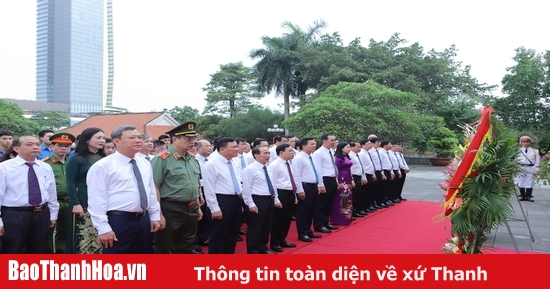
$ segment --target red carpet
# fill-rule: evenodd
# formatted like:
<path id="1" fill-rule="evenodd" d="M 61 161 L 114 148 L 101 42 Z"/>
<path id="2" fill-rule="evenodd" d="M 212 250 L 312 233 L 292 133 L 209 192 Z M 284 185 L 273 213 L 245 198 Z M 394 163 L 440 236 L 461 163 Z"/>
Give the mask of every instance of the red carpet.
<path id="1" fill-rule="evenodd" d="M 413 201 L 409 200 L 386 209 L 381 209 L 362 218 L 358 218 L 347 226 L 339 226 L 339 229 L 327 234 L 321 233 L 323 238 L 315 239 L 310 243 L 303 242 L 298 239 L 294 222 L 292 222 L 287 241 L 296 244 L 297 248 L 284 248 L 284 252 L 277 254 L 442 254 L 441 248 L 450 236 L 450 221 L 447 217 L 441 220 L 436 219 L 443 212 L 442 203 L 432 202 Z M 515 250 L 500 248 L 487 248 L 486 254 L 515 254 Z M 244 241 L 237 243 L 236 254 L 246 254 L 246 236 L 242 235 Z M 243 230 L 246 230 L 246 225 L 242 225 Z M 207 252 L 207 248 L 203 247 L 203 251 Z M 523 253 L 536 253 L 520 251 Z"/>

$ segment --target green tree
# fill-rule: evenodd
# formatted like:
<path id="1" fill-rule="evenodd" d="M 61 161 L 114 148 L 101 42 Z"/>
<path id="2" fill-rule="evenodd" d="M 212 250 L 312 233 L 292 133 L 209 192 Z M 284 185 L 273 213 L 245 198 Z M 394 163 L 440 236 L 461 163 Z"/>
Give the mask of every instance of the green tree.
<path id="1" fill-rule="evenodd" d="M 318 137 L 324 133 L 331 132 L 337 134 L 338 138 L 345 140 L 361 140 L 373 132 L 386 140 L 414 143 L 417 147 L 425 147 L 427 140 L 426 136 L 431 131 L 422 131 L 426 127 L 433 129 L 438 124 L 443 124 L 442 119 L 438 117 L 419 113 L 416 107 L 419 97 L 411 93 L 388 88 L 371 80 L 363 83 L 347 83 L 343 82 L 329 87 L 317 98 L 310 104 L 302 108 L 284 123 L 300 136 L 307 136 Z M 432 124 L 425 127 L 424 122 Z"/>
<path id="2" fill-rule="evenodd" d="M 320 94 L 330 86 L 343 82 L 357 82 L 361 83 L 367 80 L 372 80 L 387 87 L 414 94 L 419 97 L 416 106 L 421 113 L 443 117 L 447 126 L 459 134 L 460 130 L 457 125 L 464 125 L 463 121 L 475 121 L 475 105 L 487 98 L 494 87 L 486 84 L 481 84 L 469 74 L 470 68 L 455 60 L 456 56 L 456 47 L 452 46 L 440 52 L 433 50 L 427 51 L 418 43 L 409 44 L 396 33 L 386 41 L 376 41 L 371 39 L 367 47 L 363 46 L 358 38 L 350 42 L 348 46 L 343 45 L 337 32 L 330 35 L 323 35 L 320 41 L 299 50 L 299 61 L 297 65 L 304 80 Z M 315 98 L 315 94 L 304 100 L 308 101 Z M 462 113 L 466 114 L 459 118 Z"/>
<path id="3" fill-rule="evenodd" d="M 7 102 L 1 99 L 0 100 L 0 130 L 11 131 L 15 137 L 23 135 L 36 135 L 42 128 L 36 123 L 28 119 L 23 116 L 24 112 L 17 104 Z"/>
<path id="4" fill-rule="evenodd" d="M 229 63 L 224 65 L 220 65 L 220 70 L 211 75 L 211 80 L 203 90 L 207 92 L 206 101 L 207 103 L 203 112 L 205 114 L 219 114 L 233 118 L 240 112 L 244 111 L 251 103 L 252 99 L 259 99 L 264 96 L 257 92 L 257 88 L 254 83 L 256 78 L 252 73 L 251 69 L 243 65 L 241 61 L 236 63 Z"/>
<path id="5" fill-rule="evenodd" d="M 265 108 L 250 107 L 246 113 L 237 114 L 236 117 L 223 119 L 217 124 L 216 128 L 219 134 L 230 137 L 240 137 L 245 139 L 250 142 L 259 137 L 271 140 L 273 135 L 266 130 L 274 125 L 272 124 L 281 124 L 284 118 L 281 113 Z"/>
<path id="6" fill-rule="evenodd" d="M 321 20 L 316 22 L 305 31 L 299 27 L 289 22 L 283 22 L 282 27 L 288 31 L 280 37 L 274 37 L 262 36 L 262 42 L 265 48 L 253 49 L 249 56 L 253 59 L 259 59 L 257 63 L 253 66 L 253 71 L 257 78 L 258 90 L 263 93 L 268 93 L 275 92 L 276 96 L 283 96 L 284 110 L 284 120 L 288 119 L 290 114 L 290 97 L 305 94 L 309 86 L 301 79 L 301 72 L 297 70 L 297 64 L 299 60 L 297 56 L 297 52 L 301 47 L 309 45 L 316 41 L 316 37 L 327 24 Z M 288 128 L 286 132 L 288 135 Z"/>
<path id="7" fill-rule="evenodd" d="M 224 134 L 218 130 L 217 125 L 224 118 L 219 115 L 202 115 L 197 117 L 196 121 L 197 125 L 197 130 L 203 138 L 212 140 L 219 136 Z"/>
<path id="8" fill-rule="evenodd" d="M 495 114 L 501 119 L 506 126 L 520 130 L 528 130 L 544 132 L 550 124 L 550 51 L 540 54 L 533 50 L 522 47 L 516 49 L 516 54 L 513 59 L 517 64 L 507 69 L 508 73 L 504 77 L 502 81 L 503 91 L 507 96 L 499 98 L 494 101 Z"/>
<path id="9" fill-rule="evenodd" d="M 188 121 L 194 121 L 198 118 L 199 114 L 198 110 L 192 107 L 185 105 L 182 107 L 176 106 L 168 111 L 171 117 L 172 117 L 177 121 L 180 123 L 184 123 Z"/>
<path id="10" fill-rule="evenodd" d="M 42 129 L 48 129 L 56 131 L 57 130 L 70 126 L 70 118 L 68 114 L 63 113 L 56 111 L 41 111 L 34 114 L 29 120 L 36 122 Z"/>

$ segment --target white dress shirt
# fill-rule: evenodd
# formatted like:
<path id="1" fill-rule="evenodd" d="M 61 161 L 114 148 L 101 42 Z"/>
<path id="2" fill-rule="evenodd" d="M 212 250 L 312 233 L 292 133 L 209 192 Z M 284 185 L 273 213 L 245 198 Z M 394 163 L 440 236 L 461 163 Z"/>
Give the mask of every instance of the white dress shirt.
<path id="1" fill-rule="evenodd" d="M 272 182 L 275 189 L 289 190 L 293 190 L 293 189 L 289 173 L 286 165 L 287 161 L 283 160 L 283 159 L 279 157 L 269 164 L 269 170 L 271 173 L 270 177 Z M 291 166 L 291 170 L 294 177 L 294 173 Z"/>
<path id="2" fill-rule="evenodd" d="M 249 153 L 245 154 L 244 158 L 247 166 L 254 162 L 255 162 L 255 160 L 252 153 Z"/>
<path id="3" fill-rule="evenodd" d="M 26 164 L 27 161 L 19 156 L 14 158 L 0 163 L 0 206 L 13 207 L 19 207 L 32 206 L 29 204 L 28 185 L 28 172 L 30 168 Z M 38 179 L 42 201 L 41 206 L 47 203 L 50 213 L 50 220 L 54 221 L 58 219 L 59 204 L 57 200 L 57 195 L 55 177 L 52 169 L 50 165 L 41 161 L 34 161 L 33 168 Z M 0 226 L 4 225 L 0 214 Z"/>
<path id="4" fill-rule="evenodd" d="M 243 191 L 242 191 L 244 203 L 250 208 L 251 208 L 256 206 L 252 198 L 252 195 L 269 196 L 271 195 L 269 191 L 267 180 L 263 169 L 264 165 L 256 161 L 245 168 L 243 171 L 242 177 Z M 272 185 L 274 189 L 274 204 L 280 203 L 276 189 L 273 183 L 273 178 L 271 173 L 269 167 L 266 166 Z"/>
<path id="5" fill-rule="evenodd" d="M 352 162 L 351 171 L 352 175 L 361 176 L 362 181 L 363 180 L 367 180 L 366 177 L 366 172 L 364 171 L 364 167 L 362 164 L 361 158 L 360 158 L 359 154 L 356 153 L 350 150 L 349 155 L 349 156 Z"/>
<path id="6" fill-rule="evenodd" d="M 381 153 L 375 148 L 373 146 L 368 152 L 370 156 L 372 159 L 375 170 L 376 171 L 380 171 L 383 169 L 382 166 L 380 156 Z"/>
<path id="7" fill-rule="evenodd" d="M 197 153 L 195 156 L 195 158 L 198 162 L 201 169 L 201 178 L 199 182 L 200 182 L 201 187 L 203 186 L 202 173 L 202 169 L 207 160 L 209 160 L 208 158 L 201 155 Z"/>
<path id="8" fill-rule="evenodd" d="M 310 155 L 302 151 L 296 155 L 293 159 L 292 163 L 292 167 L 295 181 L 297 188 L 297 193 L 304 193 L 303 183 L 317 183 L 315 172 L 311 164 Z M 319 182 L 317 187 L 324 187 L 324 185 L 321 173 L 319 170 L 320 166 L 317 164 L 313 158 L 311 158 L 314 164 L 317 171 Z"/>
<path id="9" fill-rule="evenodd" d="M 218 156 L 213 159 L 209 158 L 202 169 L 203 187 L 205 197 L 208 208 L 214 213 L 220 211 L 217 199 L 215 194 L 231 195 L 240 194 L 242 193 L 241 178 L 241 174 L 239 173 L 239 169 L 235 163 L 218 154 Z M 228 166 L 228 161 L 232 165 L 238 182 L 240 191 L 239 192 L 235 192 L 234 186 L 230 170 Z"/>
<path id="10" fill-rule="evenodd" d="M 408 171 L 409 169 L 408 164 L 407 164 L 403 155 L 401 152 L 396 152 L 397 157 L 399 162 L 400 168 L 401 169 Z"/>
<path id="11" fill-rule="evenodd" d="M 334 155 L 330 150 L 323 146 L 319 147 L 312 155 L 316 165 L 319 164 L 316 168 L 320 176 L 331 177 L 336 177 L 336 168 L 334 164 Z M 333 157 L 330 156 L 331 152 Z"/>
<path id="12" fill-rule="evenodd" d="M 398 159 L 395 151 L 391 150 L 390 149 L 389 153 L 391 164 L 392 162 L 393 170 L 394 170 L 398 171 L 400 175 L 400 167 Z"/>
<path id="13" fill-rule="evenodd" d="M 269 147 L 270 155 L 270 157 L 268 162 L 267 165 L 271 164 L 274 161 L 278 158 L 278 156 L 276 152 L 276 149 L 277 145 L 273 145 L 270 149 Z"/>
<path id="14" fill-rule="evenodd" d="M 147 160 L 146 157 L 149 157 L 149 161 L 148 159 L 149 162 L 153 159 L 154 155 L 151 155 L 147 154 L 147 155 L 140 152 L 139 152 L 137 153 L 136 153 L 135 157 L 139 157 L 143 158 Z"/>
<path id="15" fill-rule="evenodd" d="M 208 160 L 213 159 L 220 156 L 219 152 L 216 150 L 215 150 L 207 157 L 210 159 Z"/>
<path id="16" fill-rule="evenodd" d="M 137 181 L 134 174 L 133 166 L 130 162 L 130 158 L 117 151 L 113 154 L 103 158 L 92 165 L 88 171 L 86 181 L 88 189 L 88 210 L 91 216 L 94 227 L 98 230 L 98 234 L 103 234 L 113 230 L 108 223 L 107 211 L 115 210 L 129 212 L 143 212 L 140 203 L 140 196 Z M 148 209 L 151 221 L 160 221 L 160 206 L 157 198 L 153 175 L 152 167 L 149 161 L 141 157 L 134 158 L 139 169 L 148 198 Z"/>
<path id="17" fill-rule="evenodd" d="M 393 166 L 390 159 L 389 152 L 386 150 L 382 148 L 381 148 L 378 150 L 379 152 L 383 170 L 389 170 L 393 175 Z"/>
<path id="18" fill-rule="evenodd" d="M 369 154 L 369 152 L 364 149 L 361 149 L 361 151 L 359 153 L 360 158 L 364 168 L 366 174 L 374 175 L 375 173 L 375 168 L 372 160 Z"/>

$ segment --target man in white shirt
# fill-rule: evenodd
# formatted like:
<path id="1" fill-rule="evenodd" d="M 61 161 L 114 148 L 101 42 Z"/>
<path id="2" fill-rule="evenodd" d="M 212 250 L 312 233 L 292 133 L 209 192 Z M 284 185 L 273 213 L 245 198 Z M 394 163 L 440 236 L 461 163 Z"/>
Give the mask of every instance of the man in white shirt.
<path id="1" fill-rule="evenodd" d="M 49 229 L 54 227 L 58 216 L 59 204 L 57 200 L 57 195 L 55 177 L 51 166 L 41 161 L 36 161 L 40 151 L 40 142 L 33 136 L 20 136 L 19 145 L 13 147 L 18 154 L 15 158 L 0 163 L 0 237 L 3 237 L 3 244 L 0 252 L 10 254 L 20 253 L 35 254 L 44 254 L 44 248 Z"/>
<path id="2" fill-rule="evenodd" d="M 383 202 L 388 206 L 392 206 L 395 204 L 391 200 L 391 194 L 393 187 L 394 183 L 398 176 L 396 176 L 393 169 L 394 167 L 391 161 L 389 151 L 391 148 L 391 141 L 385 140 L 380 142 L 380 149 L 378 150 L 380 158 L 382 165 L 383 173 L 387 180 L 384 187 L 383 194 Z"/>
<path id="3" fill-rule="evenodd" d="M 270 156 L 269 150 L 264 147 L 254 147 L 251 152 L 256 161 L 244 169 L 242 173 L 243 195 L 243 199 L 249 211 L 247 222 L 248 227 L 246 236 L 247 250 L 247 254 L 273 254 L 273 252 L 269 251 L 267 245 L 269 238 L 274 207 L 282 208 L 281 204 L 279 200 L 267 166 Z"/>
<path id="4" fill-rule="evenodd" d="M 355 188 L 352 188 L 353 198 L 353 217 L 364 217 L 367 213 L 364 211 L 366 198 L 365 194 L 366 192 L 363 188 L 363 186 L 367 185 L 366 173 L 360 157 L 358 153 L 361 151 L 360 142 L 351 141 L 349 144 L 351 149 L 349 153 L 349 156 L 352 162 L 351 171 L 354 183 L 355 183 Z"/>
<path id="5" fill-rule="evenodd" d="M 515 181 L 519 188 L 520 194 L 520 201 L 526 201 L 533 202 L 532 197 L 533 188 L 535 183 L 535 176 L 540 169 L 540 155 L 538 149 L 531 147 L 532 139 L 530 136 L 520 136 L 520 146 L 521 144 L 520 152 L 518 156 L 518 163 L 521 165 L 519 173 L 516 178 Z"/>
<path id="6" fill-rule="evenodd" d="M 361 209 L 365 212 L 373 212 L 377 210 L 376 201 L 376 187 L 379 183 L 377 177 L 375 173 L 375 169 L 374 162 L 371 156 L 369 151 L 372 147 L 372 144 L 369 140 L 365 139 L 360 141 L 361 150 L 358 154 L 364 167 L 365 173 L 367 180 L 367 184 L 362 187 L 364 191 L 365 200 L 364 207 Z"/>
<path id="7" fill-rule="evenodd" d="M 389 179 L 386 176 L 384 172 L 381 159 L 381 155 L 378 149 L 380 148 L 381 141 L 376 137 L 370 137 L 368 140 L 371 142 L 372 146 L 368 153 L 372 159 L 375 170 L 376 181 L 375 192 L 375 197 L 376 203 L 375 208 L 386 208 L 389 206 L 385 203 L 384 196 L 386 187 Z"/>
<path id="8" fill-rule="evenodd" d="M 307 137 L 300 140 L 299 146 L 301 151 L 293 158 L 292 167 L 297 188 L 297 192 L 298 202 L 296 208 L 296 226 L 299 240 L 306 242 L 312 242 L 312 238 L 321 238 L 321 235 L 317 234 L 312 231 L 312 224 L 315 211 L 319 194 L 319 189 L 324 187 L 323 180 L 319 170 L 320 166 L 314 161 L 311 155 L 316 150 L 316 141 L 312 138 Z"/>
<path id="9" fill-rule="evenodd" d="M 269 146 L 269 145 L 266 139 L 261 138 L 257 138 L 253 141 L 252 146 L 252 148 L 257 147 L 264 147 L 268 148 Z M 254 161 L 254 157 L 253 159 L 252 153 L 249 153 L 245 155 L 245 160 L 247 164 L 247 165 L 253 163 Z"/>
<path id="10" fill-rule="evenodd" d="M 216 149 L 219 155 L 205 163 L 202 169 L 202 176 L 204 192 L 207 206 L 211 213 L 208 215 L 210 228 L 208 248 L 208 254 L 234 254 L 241 221 L 242 207 L 242 193 L 241 176 L 238 172 L 238 166 L 231 160 L 238 155 L 238 146 L 234 139 L 225 137 L 216 140 Z"/>
<path id="11" fill-rule="evenodd" d="M 202 250 L 200 246 L 208 246 L 208 241 L 209 223 L 208 218 L 209 212 L 207 208 L 206 202 L 204 202 L 200 208 L 203 213 L 204 217 L 198 221 L 197 234 L 194 251 L 201 252 Z M 201 140 L 197 140 L 194 145 L 197 151 L 196 158 L 200 166 L 202 173 L 202 169 L 207 161 L 209 160 L 209 156 L 212 152 L 212 144 L 207 140 L 203 139 Z M 200 181 L 201 187 L 202 199 L 204 199 L 203 181 L 202 176 Z"/>
<path id="12" fill-rule="evenodd" d="M 314 217 L 314 231 L 325 233 L 330 233 L 331 230 L 338 229 L 336 226 L 329 224 L 329 219 L 332 209 L 332 204 L 338 188 L 344 186 L 337 183 L 337 169 L 334 160 L 334 153 L 330 150 L 333 148 L 337 138 L 331 134 L 326 134 L 321 136 L 321 146 L 312 155 L 314 162 L 319 165 L 318 169 L 323 179 L 324 187 L 319 187 L 320 193 L 317 203 L 316 211 Z"/>
<path id="13" fill-rule="evenodd" d="M 152 137 L 146 134 L 142 134 L 141 136 L 142 140 L 142 145 L 141 150 L 137 153 L 136 154 L 137 157 L 142 157 L 147 160 L 150 161 L 156 156 L 149 153 L 153 150 L 154 146 L 154 143 Z"/>
<path id="14" fill-rule="evenodd" d="M 271 231 L 270 244 L 271 249 L 276 252 L 282 252 L 284 248 L 292 248 L 297 246 L 286 241 L 297 199 L 296 194 L 297 186 L 295 182 L 294 176 L 290 162 L 294 156 L 294 148 L 289 144 L 283 144 L 276 147 L 276 152 L 278 155 L 277 159 L 271 162 L 269 166 L 272 178 L 273 185 L 277 191 L 278 198 L 281 203 L 281 207 L 274 209 Z"/>
<path id="15" fill-rule="evenodd" d="M 134 126 L 127 125 L 118 127 L 113 130 L 111 137 L 117 148 L 115 153 L 98 161 L 91 166 L 87 175 L 87 182 L 88 190 L 93 193 L 89 194 L 88 201 L 89 205 L 88 210 L 91 216 L 94 227 L 97 229 L 100 241 L 103 245 L 103 253 L 118 254 L 134 254 L 149 253 L 151 241 L 151 232 L 156 232 L 160 227 L 160 207 L 156 193 L 151 164 L 145 158 L 136 157 L 142 146 L 141 136 Z"/>
<path id="16" fill-rule="evenodd" d="M 286 144 L 289 142 L 289 138 L 287 136 L 277 135 L 273 138 L 274 142 L 274 145 L 269 149 L 270 153 L 270 159 L 268 163 L 268 165 L 273 161 L 277 159 L 279 157 L 278 156 L 276 152 L 276 147 L 282 144 Z"/>
<path id="17" fill-rule="evenodd" d="M 406 177 L 410 170 L 408 165 L 404 157 L 402 152 L 402 148 L 401 144 L 394 144 L 392 148 L 396 155 L 400 169 L 401 174 L 401 178 L 400 178 L 397 186 L 396 195 L 397 200 L 402 201 L 406 201 L 406 199 L 401 197 L 404 184 Z"/>

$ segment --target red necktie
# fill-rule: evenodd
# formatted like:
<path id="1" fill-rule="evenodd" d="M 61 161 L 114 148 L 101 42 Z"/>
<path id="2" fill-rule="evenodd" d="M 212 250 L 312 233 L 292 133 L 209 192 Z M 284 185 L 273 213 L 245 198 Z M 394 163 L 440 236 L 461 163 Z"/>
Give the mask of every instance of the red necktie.
<path id="1" fill-rule="evenodd" d="M 292 188 L 295 194 L 297 191 L 297 187 L 296 185 L 293 177 L 292 170 L 291 170 L 289 162 L 287 160 L 286 165 L 287 169 L 289 174 L 292 186 Z"/>

